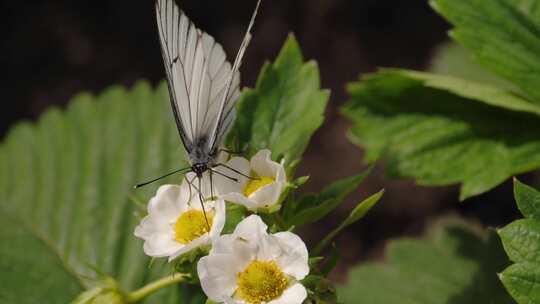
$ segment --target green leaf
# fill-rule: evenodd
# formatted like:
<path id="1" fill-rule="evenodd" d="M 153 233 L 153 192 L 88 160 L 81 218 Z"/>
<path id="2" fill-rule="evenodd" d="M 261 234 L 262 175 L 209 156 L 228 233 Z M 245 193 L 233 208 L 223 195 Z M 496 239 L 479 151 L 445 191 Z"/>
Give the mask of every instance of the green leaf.
<path id="1" fill-rule="evenodd" d="M 540 299 L 540 224 L 538 208 L 538 204 L 540 200 L 540 192 L 514 179 L 514 190 L 516 201 L 520 210 L 526 218 L 514 221 L 498 231 L 500 237 L 506 252 L 512 261 L 516 263 L 506 269 L 500 274 L 500 278 L 509 292 L 520 304 L 531 303 L 537 303 Z"/>
<path id="2" fill-rule="evenodd" d="M 528 112 L 533 114 L 540 115 L 540 106 L 533 104 L 526 100 L 518 96 L 513 93 L 499 87 L 475 83 L 468 80 L 440 75 L 406 70 L 395 70 L 401 72 L 406 76 L 414 80 L 422 81 L 426 87 L 430 88 L 443 90 L 451 92 L 461 97 L 478 101 L 497 107 L 517 111 Z"/>
<path id="3" fill-rule="evenodd" d="M 323 122 L 325 109 L 329 96 L 329 91 L 320 89 L 320 83 L 318 67 L 314 61 L 304 62 L 299 46 L 294 36 L 290 34 L 274 64 L 266 63 L 259 76 L 255 89 L 246 90 L 238 104 L 237 119 L 227 139 L 228 146 L 240 151 L 248 147 L 248 155 L 252 155 L 261 149 L 271 149 L 274 159 L 283 157 L 288 165 L 300 158 L 312 135 Z"/>
<path id="4" fill-rule="evenodd" d="M 333 239 L 342 231 L 346 228 L 365 216 L 370 209 L 381 199 L 384 193 L 384 189 L 383 189 L 364 200 L 355 207 L 348 216 L 338 227 L 333 230 L 324 238 L 319 243 L 313 250 L 313 254 L 319 254 L 330 242 Z"/>
<path id="5" fill-rule="evenodd" d="M 454 26 L 450 34 L 453 38 L 466 47 L 473 53 L 477 62 L 516 85 L 524 93 L 532 98 L 536 103 L 540 103 L 540 54 L 540 9 L 537 1 L 527 0 L 430 0 L 433 8 L 451 22 Z"/>
<path id="6" fill-rule="evenodd" d="M 540 221 L 531 219 L 521 219 L 513 222 L 498 231 L 507 253 L 511 260 L 515 262 L 535 262 L 540 263 Z"/>
<path id="7" fill-rule="evenodd" d="M 500 88 L 509 89 L 515 89 L 514 85 L 503 79 L 484 69 L 477 63 L 474 60 L 471 53 L 466 48 L 455 42 L 445 42 L 438 46 L 430 62 L 429 72 L 464 79 L 470 80 L 481 83 L 494 85 Z"/>
<path id="8" fill-rule="evenodd" d="M 132 187 L 136 183 L 185 165 L 184 156 L 171 113 L 166 85 L 162 83 L 155 91 L 145 82 L 138 82 L 130 92 L 115 86 L 96 96 L 82 94 L 74 98 L 66 110 L 53 109 L 46 112 L 35 126 L 23 122 L 12 129 L 0 147 L 0 220 L 3 224 L 0 234 L 0 294 L 0 303 L 66 303 L 73 299 L 84 289 L 91 288 L 99 282 L 99 272 L 117 279 L 122 290 L 133 290 L 170 272 L 170 268 L 159 262 L 148 268 L 150 260 L 143 254 L 142 241 L 133 237 L 133 230 L 139 219 L 133 215 L 141 209 L 131 200 L 146 202 L 155 191 L 158 185 L 153 185 L 133 192 Z M 143 303 L 178 303 L 180 288 L 169 287 L 151 296 Z M 176 176 L 168 180 L 178 182 L 182 177 Z"/>
<path id="9" fill-rule="evenodd" d="M 233 233 L 233 232 L 236 227 L 238 223 L 244 219 L 246 213 L 246 209 L 244 206 L 237 204 L 226 204 L 226 219 L 224 227 L 222 231 L 222 234 L 228 234 Z"/>
<path id="10" fill-rule="evenodd" d="M 56 253 L 48 247 L 47 240 L 42 238 L 34 231 L 18 222 L 0 214 L 0 220 L 2 224 L 0 231 L 0 275 L 2 282 L 0 289 L 0 302 L 5 303 L 67 303 L 75 297 L 83 288 L 82 284 L 75 276 L 70 268 L 66 267 Z"/>
<path id="11" fill-rule="evenodd" d="M 462 182 L 460 199 L 482 193 L 494 187 L 513 175 L 540 167 L 540 140 L 537 135 L 540 131 L 540 108 L 505 90 L 456 78 L 403 70 L 386 70 L 366 77 L 361 82 L 349 84 L 348 89 L 351 99 L 342 112 L 355 123 L 350 133 L 350 140 L 366 148 L 366 160 L 372 162 L 381 157 L 386 158 L 388 173 L 392 176 L 414 178 L 420 185 L 447 185 Z"/>
<path id="12" fill-rule="evenodd" d="M 514 179 L 514 194 L 518 208 L 525 217 L 533 219 L 540 221 L 540 193 L 533 188 L 518 181 L 520 180 Z"/>
<path id="13" fill-rule="evenodd" d="M 338 287 L 338 300 L 342 303 L 363 303 L 378 304 L 397 303 L 404 304 L 423 303 L 438 304 L 457 303 L 461 304 L 494 303 L 513 303 L 495 274 L 509 264 L 494 233 L 475 229 L 461 221 L 446 220 L 435 225 L 426 239 L 415 239 L 405 238 L 392 241 L 387 245 L 385 263 L 374 262 L 361 264 L 350 271 L 347 284 Z"/>
<path id="14" fill-rule="evenodd" d="M 385 191 L 383 189 L 369 197 L 360 203 L 353 209 L 349 215 L 342 224 L 343 228 L 352 224 L 364 217 L 371 209 L 382 197 Z"/>
<path id="15" fill-rule="evenodd" d="M 336 181 L 326 187 L 319 194 L 308 194 L 304 196 L 297 202 L 289 202 L 286 206 L 284 213 L 285 219 L 289 226 L 299 226 L 318 221 L 340 205 L 345 198 L 352 192 L 357 189 L 370 172 L 369 169 L 360 174 Z"/>
<path id="16" fill-rule="evenodd" d="M 540 303 L 540 284 L 539 280 L 540 276 L 540 264 L 536 263 L 524 263 L 520 263 L 514 264 L 509 267 L 502 273 L 499 276 L 510 294 L 514 297 L 517 302 L 521 304 L 530 303 Z"/>

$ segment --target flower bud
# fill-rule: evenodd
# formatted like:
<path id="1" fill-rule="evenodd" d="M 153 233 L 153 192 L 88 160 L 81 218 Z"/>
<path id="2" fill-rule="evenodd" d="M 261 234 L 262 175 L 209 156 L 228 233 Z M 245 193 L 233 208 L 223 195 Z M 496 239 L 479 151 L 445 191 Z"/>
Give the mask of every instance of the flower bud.
<path id="1" fill-rule="evenodd" d="M 97 284 L 99 285 L 83 292 L 71 303 L 74 304 L 126 304 L 125 296 L 119 288 L 117 282 L 109 278 Z"/>

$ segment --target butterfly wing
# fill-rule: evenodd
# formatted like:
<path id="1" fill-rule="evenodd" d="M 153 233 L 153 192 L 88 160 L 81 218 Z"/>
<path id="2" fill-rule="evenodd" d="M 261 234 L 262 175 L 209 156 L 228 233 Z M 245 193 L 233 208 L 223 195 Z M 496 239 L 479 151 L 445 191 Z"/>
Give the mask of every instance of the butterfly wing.
<path id="1" fill-rule="evenodd" d="M 213 126 L 212 125 L 211 137 L 208 142 L 208 146 L 210 151 L 214 150 L 221 142 L 225 134 L 234 120 L 235 116 L 235 109 L 234 105 L 239 96 L 238 85 L 236 81 L 236 75 L 241 65 L 243 57 L 251 39 L 251 30 L 258 12 L 261 0 L 258 0 L 242 42 L 234 62 L 231 75 L 229 76 L 229 80 L 226 86 L 224 94 L 220 96 L 221 100 L 219 111 Z"/>
<path id="2" fill-rule="evenodd" d="M 227 60 L 223 47 L 209 35 L 196 28 L 183 11 L 179 9 L 174 0 L 156 0 L 156 13 L 162 53 L 167 77 L 171 104 L 180 136 L 188 153 L 192 151 L 194 147 L 203 144 L 208 145 L 207 142 L 214 137 L 215 127 L 224 108 L 231 112 L 232 105 L 240 95 L 239 91 L 240 77 L 237 67 L 235 70 Z M 235 114 L 229 114 L 232 118 Z"/>

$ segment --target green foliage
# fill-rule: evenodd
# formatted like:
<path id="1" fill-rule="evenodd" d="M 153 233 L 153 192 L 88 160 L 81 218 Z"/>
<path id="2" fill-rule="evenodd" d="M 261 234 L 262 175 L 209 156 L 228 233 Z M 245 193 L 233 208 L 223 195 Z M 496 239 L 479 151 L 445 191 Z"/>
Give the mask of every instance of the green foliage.
<path id="1" fill-rule="evenodd" d="M 466 48 L 455 42 L 446 42 L 437 47 L 430 62 L 429 72 L 470 80 L 481 83 L 495 85 L 500 88 L 512 89 L 515 87 L 503 79 L 491 73 L 475 62 L 471 54 Z"/>
<path id="2" fill-rule="evenodd" d="M 360 174 L 336 181 L 326 187 L 318 194 L 313 193 L 305 195 L 297 201 L 291 201 L 286 204 L 284 212 L 285 220 L 289 226 L 299 226 L 317 221 L 325 216 L 340 205 L 343 200 L 353 191 L 357 189 L 370 172 L 370 170 L 367 170 Z"/>
<path id="3" fill-rule="evenodd" d="M 476 61 L 483 66 L 511 82 L 525 94 L 531 97 L 533 102 L 540 103 L 540 45 L 540 6 L 536 0 L 431 0 L 432 7 L 454 25 L 450 34 L 453 38 L 471 51 Z"/>
<path id="4" fill-rule="evenodd" d="M 442 185 L 462 183 L 460 199 L 483 193 L 513 175 L 540 167 L 538 140 L 535 135 L 539 131 L 540 98 L 540 6 L 536 0 L 430 0 L 431 5 L 454 25 L 449 35 L 463 46 L 453 44 L 442 47 L 433 61 L 432 70 L 447 76 L 399 70 L 386 71 L 366 77 L 364 82 L 349 84 L 351 100 L 344 111 L 356 124 L 351 133 L 351 139 L 367 148 L 367 160 L 372 161 L 381 156 L 388 159 L 390 174 L 397 177 L 412 177 L 421 185 Z M 488 69 L 497 75 L 487 74 L 481 67 Z M 468 55 L 463 47 L 470 51 Z"/>
<path id="5" fill-rule="evenodd" d="M 514 193 L 518 208 L 525 217 L 537 220 L 540 220 L 540 196 L 537 191 L 533 188 L 524 184 L 520 183 L 517 179 L 514 179 Z"/>
<path id="6" fill-rule="evenodd" d="M 393 241 L 388 244 L 385 263 L 369 263 L 358 266 L 351 271 L 346 285 L 338 287 L 338 299 L 340 303 L 361 303 L 380 304 L 395 303 L 406 304 L 421 303 L 442 304 L 513 303 L 497 278 L 496 272 L 504 268 L 508 263 L 500 244 L 494 232 L 478 231 L 469 225 L 455 220 L 447 220 L 434 226 L 428 237 L 423 240 L 405 238 Z"/>
<path id="7" fill-rule="evenodd" d="M 252 155 L 261 149 L 271 149 L 274 160 L 283 157 L 288 165 L 300 158 L 315 130 L 322 124 L 324 111 L 329 97 L 329 91 L 320 89 L 320 82 L 317 64 L 313 61 L 304 63 L 300 48 L 294 36 L 290 35 L 274 63 L 266 63 L 261 70 L 255 89 L 245 89 L 238 105 L 237 119 L 227 139 L 228 145 L 236 150 L 248 149 L 248 155 Z"/>
<path id="8" fill-rule="evenodd" d="M 45 241 L 37 237 L 31 229 L 4 215 L 0 215 L 2 226 L 0 230 L 0 250 L 1 254 L 0 265 L 0 277 L 2 281 L 0 288 L 0 303 L 41 303 L 45 295 L 51 303 L 67 303 L 83 289 L 82 283 L 76 279 L 70 269 L 64 266 L 63 262 L 54 251 L 50 249 Z"/>
<path id="9" fill-rule="evenodd" d="M 518 207 L 526 218 L 515 221 L 498 231 L 500 237 L 507 254 L 514 263 L 500 274 L 500 278 L 511 295 L 515 298 L 518 303 L 536 303 L 540 301 L 540 207 L 540 192 L 514 179 L 514 190 L 516 202 Z"/>
<path id="10" fill-rule="evenodd" d="M 341 223 L 338 227 L 329 232 L 327 236 L 321 240 L 313 250 L 313 254 L 318 255 L 339 233 L 365 216 L 379 201 L 382 197 L 384 193 L 384 189 L 376 193 L 359 203 Z"/>
<path id="11" fill-rule="evenodd" d="M 355 124 L 349 135 L 352 140 L 366 148 L 366 159 L 371 162 L 382 156 L 387 159 L 387 171 L 395 177 L 412 177 L 421 185 L 446 185 L 461 182 L 461 199 L 487 191 L 512 175 L 540 167 L 540 141 L 537 135 L 540 131 L 540 108 L 505 90 L 452 77 L 402 70 L 386 70 L 369 76 L 362 81 L 348 85 L 351 100 L 343 111 Z"/>
<path id="12" fill-rule="evenodd" d="M 382 197 L 384 193 L 384 189 L 383 189 L 367 198 L 361 202 L 352 210 L 348 216 L 337 229 L 342 230 L 348 226 L 353 224 L 365 216 L 375 205 Z"/>
<path id="13" fill-rule="evenodd" d="M 146 82 L 139 82 L 130 92 L 116 86 L 95 97 L 85 94 L 76 96 L 65 111 L 54 109 L 47 111 L 35 126 L 23 123 L 13 128 L 0 147 L 0 217 L 3 224 L 0 235 L 0 303 L 67 303 L 83 290 L 98 285 L 102 273 L 116 279 L 123 290 L 134 290 L 147 282 L 168 274 L 170 270 L 158 264 L 149 267 L 149 258 L 142 252 L 142 242 L 133 236 L 133 230 L 139 219 L 133 214 L 142 211 L 135 202 L 146 202 L 155 191 L 157 185 L 133 192 L 132 188 L 135 183 L 185 165 L 179 140 L 171 113 L 166 86 L 162 84 L 154 91 Z M 180 296 L 178 288 L 167 288 L 148 298 L 144 303 L 178 303 Z M 180 177 L 172 177 L 170 181 L 179 181 Z"/>

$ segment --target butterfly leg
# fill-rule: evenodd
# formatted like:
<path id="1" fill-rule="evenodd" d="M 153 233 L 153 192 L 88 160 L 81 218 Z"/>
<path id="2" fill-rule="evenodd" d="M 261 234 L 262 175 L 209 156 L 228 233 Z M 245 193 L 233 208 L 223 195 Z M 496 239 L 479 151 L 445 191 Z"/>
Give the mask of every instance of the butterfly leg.
<path id="1" fill-rule="evenodd" d="M 226 178 L 235 182 L 238 182 L 238 179 L 227 175 L 222 173 L 222 172 L 216 170 L 210 169 L 209 169 L 210 171 L 215 173 Z"/>
<path id="2" fill-rule="evenodd" d="M 187 177 L 185 179 L 188 184 L 189 188 L 189 199 L 191 200 L 193 192 L 192 194 L 192 187 L 196 189 L 195 190 L 199 191 L 199 189 L 193 184 L 194 180 L 197 176 L 196 175 L 190 180 L 188 180 Z"/>
<path id="3" fill-rule="evenodd" d="M 198 180 L 198 194 L 200 202 L 203 212 L 206 223 L 208 228 L 208 232 L 210 232 L 211 227 L 210 226 L 207 216 L 204 204 L 204 200 L 203 195 L 201 190 L 202 190 L 201 186 L 202 174 L 201 176 L 197 176 Z"/>
<path id="4" fill-rule="evenodd" d="M 214 200 L 213 185 L 213 179 L 212 175 L 213 171 L 211 170 L 209 170 L 209 174 L 210 186 L 211 196 L 211 200 Z"/>

